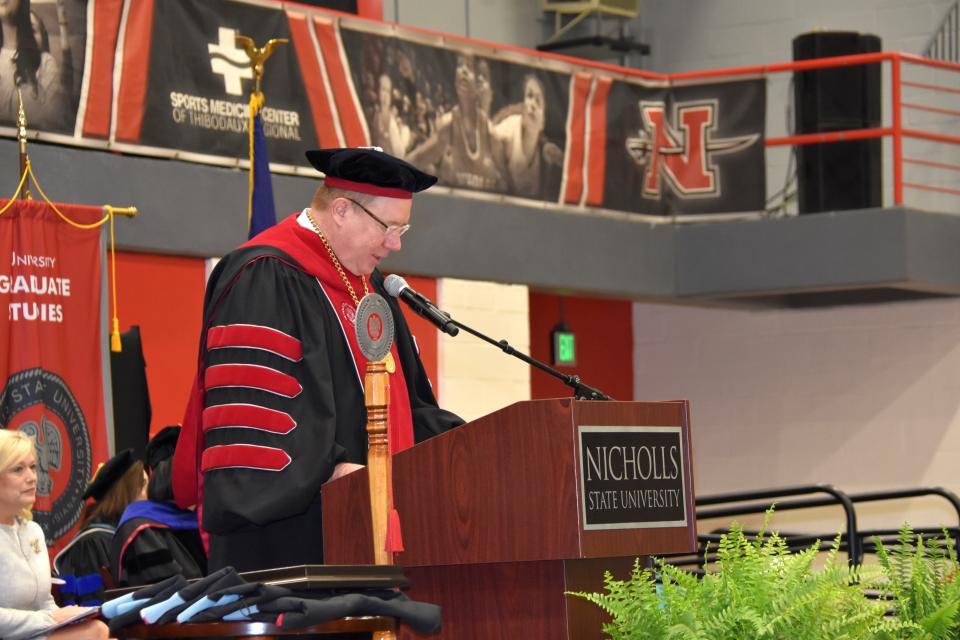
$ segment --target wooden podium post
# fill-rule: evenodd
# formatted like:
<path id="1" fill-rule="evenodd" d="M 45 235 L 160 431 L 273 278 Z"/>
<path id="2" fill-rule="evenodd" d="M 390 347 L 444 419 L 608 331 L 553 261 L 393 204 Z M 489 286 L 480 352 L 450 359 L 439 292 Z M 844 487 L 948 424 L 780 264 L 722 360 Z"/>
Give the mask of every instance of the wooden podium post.
<path id="1" fill-rule="evenodd" d="M 684 402 L 589 402 L 561 399 L 517 403 L 420 444 L 393 457 L 394 501 L 403 518 L 405 551 L 396 555 L 411 583 L 408 596 L 443 606 L 443 638 L 487 640 L 494 638 L 601 638 L 601 613 L 595 606 L 563 594 L 571 590 L 601 590 L 603 571 L 611 568 L 620 578 L 638 556 L 695 551 L 696 537 L 688 404 Z M 587 435 L 605 431 L 675 439 L 677 452 L 658 451 L 655 465 L 673 464 L 678 502 L 668 518 L 622 523 L 598 523 L 593 508 L 601 497 L 588 482 L 597 469 L 585 468 L 581 448 L 593 446 Z M 367 473 L 359 471 L 323 486 L 324 550 L 331 564 L 371 564 L 370 516 L 357 510 L 368 490 Z M 667 494 L 636 494 L 646 501 Z M 656 472 L 647 466 L 640 472 L 652 477 Z M 417 637 L 403 629 L 400 637 Z"/>
<path id="2" fill-rule="evenodd" d="M 389 457 L 387 427 L 387 422 L 389 395 L 389 378 L 384 361 L 368 362 L 366 365 L 364 387 L 365 402 L 368 418 L 367 422 L 368 446 L 369 499 L 371 507 L 371 526 L 374 563 L 380 565 L 393 564 L 392 559 L 386 549 L 386 536 L 389 507 L 389 492 L 388 483 Z"/>
<path id="3" fill-rule="evenodd" d="M 387 429 L 390 385 L 386 364 L 383 360 L 366 362 L 364 382 L 365 403 L 367 411 L 368 457 L 367 465 L 371 522 L 372 549 L 374 564 L 381 565 L 393 564 L 392 554 L 386 550 L 387 525 L 390 506 L 389 501 L 390 465 Z M 373 640 L 395 640 L 396 636 L 393 630 L 374 632 Z"/>

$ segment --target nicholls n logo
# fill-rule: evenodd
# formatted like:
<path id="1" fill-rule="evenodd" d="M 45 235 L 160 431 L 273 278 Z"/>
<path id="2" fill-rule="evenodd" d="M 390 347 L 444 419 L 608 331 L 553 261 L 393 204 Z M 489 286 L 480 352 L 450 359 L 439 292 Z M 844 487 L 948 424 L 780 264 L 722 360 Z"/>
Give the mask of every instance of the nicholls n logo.
<path id="1" fill-rule="evenodd" d="M 626 150 L 641 169 L 643 185 L 642 196 L 658 200 L 662 192 L 661 181 L 666 181 L 677 195 L 683 198 L 720 197 L 720 182 L 714 160 L 717 155 L 738 152 L 756 143 L 760 137 L 760 133 L 728 138 L 718 138 L 714 136 L 717 127 L 718 107 L 716 100 L 675 103 L 672 116 L 668 121 L 664 102 L 640 100 L 641 127 L 637 136 L 626 138 Z"/>

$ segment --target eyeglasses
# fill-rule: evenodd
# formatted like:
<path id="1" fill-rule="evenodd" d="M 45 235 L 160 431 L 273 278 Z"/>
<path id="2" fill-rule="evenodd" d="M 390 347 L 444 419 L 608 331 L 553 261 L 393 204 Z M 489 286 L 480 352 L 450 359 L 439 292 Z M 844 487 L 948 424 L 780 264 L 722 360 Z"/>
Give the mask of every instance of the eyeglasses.
<path id="1" fill-rule="evenodd" d="M 411 224 L 393 225 L 388 225 L 366 207 L 359 202 L 351 198 L 344 196 L 344 198 L 363 210 L 366 214 L 380 225 L 385 235 L 395 233 L 399 236 L 403 235 L 411 228 Z"/>

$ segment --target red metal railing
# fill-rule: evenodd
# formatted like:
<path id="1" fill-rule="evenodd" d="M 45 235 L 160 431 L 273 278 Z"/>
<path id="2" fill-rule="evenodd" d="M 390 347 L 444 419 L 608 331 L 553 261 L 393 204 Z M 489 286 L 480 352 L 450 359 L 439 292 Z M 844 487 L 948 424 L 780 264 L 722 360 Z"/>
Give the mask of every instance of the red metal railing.
<path id="1" fill-rule="evenodd" d="M 955 110 L 934 106 L 902 101 L 900 95 L 904 83 L 899 76 L 901 62 L 953 72 L 960 72 L 960 64 L 921 57 L 907 54 L 897 53 L 893 61 L 893 69 L 897 74 L 895 78 L 894 108 L 894 117 L 899 118 L 903 109 L 912 109 L 960 117 L 960 113 Z M 896 204 L 902 204 L 902 191 L 904 187 L 960 196 L 960 189 L 912 182 L 904 182 L 902 178 L 902 168 L 904 163 L 956 171 L 960 171 L 960 164 L 930 161 L 916 158 L 904 158 L 895 146 L 894 164 L 895 176 L 895 188 L 900 187 L 900 197 Z M 960 146 L 960 136 L 901 128 L 899 130 L 899 136 L 894 138 L 896 145 L 898 138 L 909 137 L 951 144 Z M 910 82 L 908 86 L 949 94 L 960 94 L 960 89 L 925 83 Z"/>
<path id="2" fill-rule="evenodd" d="M 960 64 L 901 52 L 882 52 L 722 69 L 665 74 L 644 70 L 630 69 L 598 62 L 589 62 L 555 53 L 537 52 L 539 58 L 560 60 L 591 68 L 665 83 L 744 76 L 760 76 L 881 63 L 890 65 L 890 111 L 888 115 L 889 126 L 821 133 L 766 137 L 766 147 L 794 146 L 879 138 L 891 138 L 891 165 L 894 205 L 903 205 L 905 188 L 960 196 L 960 184 L 955 188 L 904 181 L 904 165 L 960 172 L 960 163 L 939 162 L 916 158 L 904 158 L 904 139 L 922 140 L 960 146 L 960 136 L 923 130 L 904 126 L 903 111 L 908 110 L 931 113 L 958 118 L 956 130 L 960 131 L 960 110 L 915 102 L 902 100 L 903 87 L 960 96 L 960 86 L 955 87 L 902 79 L 904 66 L 909 65 L 960 73 Z M 486 43 L 496 50 L 530 52 L 501 44 Z M 456 40 L 458 36 L 444 36 Z"/>
<path id="3" fill-rule="evenodd" d="M 960 146 L 960 136 L 904 127 L 903 110 L 913 110 L 956 117 L 960 126 L 960 110 L 911 101 L 906 103 L 902 98 L 903 87 L 950 94 L 960 94 L 960 88 L 901 79 L 904 65 L 912 65 L 960 73 L 960 64 L 927 58 L 900 52 L 881 52 L 781 63 L 665 75 L 661 78 L 672 82 L 690 80 L 765 75 L 881 63 L 890 63 L 890 126 L 832 132 L 768 137 L 765 142 L 768 147 L 791 146 L 877 138 L 890 138 L 892 142 L 893 201 L 896 206 L 904 204 L 904 187 L 960 196 L 960 189 L 905 181 L 903 175 L 903 164 L 960 172 L 960 164 L 903 157 L 903 139 L 917 139 Z"/>
<path id="4" fill-rule="evenodd" d="M 904 139 L 923 140 L 960 146 L 960 136 L 904 127 L 903 110 L 914 110 L 959 118 L 956 129 L 960 132 L 960 110 L 902 100 L 903 87 L 960 96 L 960 88 L 902 79 L 904 64 L 960 73 L 960 64 L 901 52 L 882 52 L 722 69 L 665 74 L 645 70 L 629 69 L 599 62 L 590 62 L 556 53 L 537 52 L 537 57 L 565 61 L 599 70 L 667 83 L 694 80 L 730 78 L 740 76 L 760 76 L 881 63 L 890 65 L 890 101 L 889 126 L 821 133 L 766 137 L 766 147 L 794 146 L 889 137 L 892 143 L 891 163 L 894 205 L 904 205 L 904 188 L 914 189 L 960 196 L 960 189 L 905 181 L 903 175 L 903 165 L 921 166 L 938 170 L 960 171 L 960 163 L 939 162 L 915 158 L 905 158 L 903 152 Z M 492 43 L 485 43 L 495 50 L 529 52 L 523 49 Z M 446 34 L 437 34 L 453 40 L 470 40 Z"/>

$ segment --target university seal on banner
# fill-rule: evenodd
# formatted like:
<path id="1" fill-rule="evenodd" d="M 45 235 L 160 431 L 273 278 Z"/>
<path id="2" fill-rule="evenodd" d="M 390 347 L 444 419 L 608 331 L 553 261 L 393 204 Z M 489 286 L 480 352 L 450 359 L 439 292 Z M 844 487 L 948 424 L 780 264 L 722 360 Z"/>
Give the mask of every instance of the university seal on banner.
<path id="1" fill-rule="evenodd" d="M 388 304 L 383 297 L 375 293 L 369 293 L 362 298 L 357 309 L 355 324 L 355 330 L 360 349 L 364 356 L 370 361 L 374 362 L 382 360 L 389 355 L 394 336 L 394 321 Z"/>
<path id="2" fill-rule="evenodd" d="M 53 543 L 71 529 L 78 519 L 84 502 L 82 496 L 92 469 L 92 450 L 86 420 L 76 399 L 63 379 L 55 373 L 38 368 L 32 368 L 11 374 L 0 393 L 0 427 L 17 429 L 33 437 L 36 442 L 36 454 L 38 471 L 37 490 L 38 502 L 34 509 L 34 518 L 43 529 L 49 544 Z"/>

